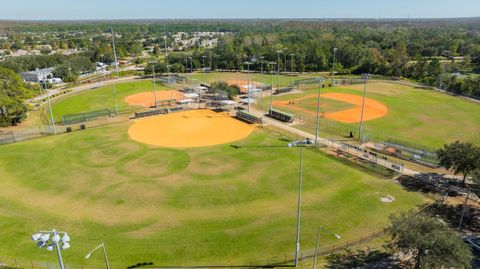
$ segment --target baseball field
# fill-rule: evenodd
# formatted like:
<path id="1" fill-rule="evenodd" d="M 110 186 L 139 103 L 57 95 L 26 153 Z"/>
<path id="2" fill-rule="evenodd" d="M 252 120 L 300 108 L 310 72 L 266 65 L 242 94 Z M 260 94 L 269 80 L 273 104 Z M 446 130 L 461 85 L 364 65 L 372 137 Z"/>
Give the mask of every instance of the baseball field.
<path id="1" fill-rule="evenodd" d="M 299 149 L 286 147 L 287 142 L 281 135 L 242 122 L 220 113 L 207 110 L 194 110 L 124 122 L 0 147 L 0 242 L 0 253 L 28 266 L 33 261 L 55 262 L 55 256 L 43 250 L 37 250 L 29 235 L 39 230 L 55 228 L 67 231 L 72 239 L 71 248 L 63 252 L 66 263 L 71 266 L 100 267 L 103 258 L 99 255 L 88 261 L 83 258 L 88 251 L 102 241 L 106 244 L 113 266 L 122 268 L 139 263 L 152 262 L 156 265 L 193 265 L 266 263 L 270 257 L 294 256 L 299 159 Z M 304 152 L 304 170 L 301 235 L 301 249 L 314 248 L 316 231 L 319 225 L 341 234 L 341 241 L 324 235 L 321 243 L 326 245 L 354 240 L 388 224 L 388 217 L 391 213 L 412 209 L 426 201 L 423 195 L 405 190 L 377 173 L 307 148 Z M 457 139 L 479 142 L 474 134 L 480 132 L 480 108 L 478 104 L 436 92 L 383 82 L 371 82 L 368 87 L 365 128 L 370 132 L 387 133 L 403 139 L 410 139 L 432 147 Z M 356 128 L 362 85 L 350 85 L 323 89 L 321 98 L 322 124 L 329 122 L 348 128 Z M 112 85 L 63 97 L 53 103 L 53 112 L 58 122 L 64 114 L 111 108 L 114 103 Z M 142 109 L 151 102 L 153 82 L 146 80 L 117 84 L 119 111 Z M 318 89 L 313 88 L 304 92 L 277 96 L 273 99 L 276 108 L 312 118 L 315 114 Z M 222 74 L 217 80 L 245 80 L 245 74 Z M 157 84 L 159 95 L 167 97 L 172 94 L 166 86 Z M 211 81 L 218 74 L 197 74 L 196 78 Z M 312 131 L 311 125 L 305 123 L 296 127 Z M 382 202 L 382 198 L 392 196 L 395 200 L 390 203 Z M 266 110 L 269 100 L 265 100 L 259 104 Z M 321 135 L 330 135 L 325 129 Z M 288 76 L 283 83 L 288 84 Z"/>
<path id="2" fill-rule="evenodd" d="M 365 109 L 364 128 L 371 136 L 386 137 L 390 136 L 402 140 L 424 145 L 433 149 L 440 148 L 443 144 L 459 140 L 480 143 L 480 104 L 439 92 L 391 83 L 370 81 L 367 88 L 367 96 Z M 343 135 L 347 135 L 347 130 L 358 131 L 361 111 L 360 107 L 363 91 L 363 84 L 357 85 L 348 85 L 331 88 L 324 88 L 321 92 L 320 108 L 322 113 L 320 123 L 322 136 L 333 136 L 338 135 L 337 129 L 345 130 Z M 297 127 L 314 133 L 314 128 L 318 88 L 298 93 L 278 95 L 273 98 L 274 108 L 300 115 L 305 121 Z M 263 110 L 268 110 L 269 102 L 267 97 L 262 103 Z M 335 126 L 337 130 L 326 130 L 326 126 Z"/>
<path id="3" fill-rule="evenodd" d="M 129 131 L 139 123 L 169 116 L 159 116 L 133 122 L 127 122 L 0 147 L 0 214 L 2 218 L 0 225 L 0 252 L 21 261 L 55 261 L 55 256 L 48 252 L 37 249 L 30 239 L 30 234 L 41 229 L 56 228 L 69 232 L 72 247 L 62 253 L 67 264 L 90 267 L 100 266 L 102 258 L 97 256 L 87 261 L 82 257 L 102 239 L 106 243 L 111 262 L 116 268 L 151 261 L 157 265 L 232 264 L 266 261 L 270 257 L 294 254 L 299 152 L 298 148 L 288 148 L 280 136 L 251 126 L 233 119 L 229 122 L 219 121 L 209 111 L 206 115 L 199 112 L 196 116 L 205 121 L 214 120 L 217 131 L 234 126 L 252 132 L 242 137 L 233 137 L 225 144 L 211 146 L 206 136 L 204 147 L 180 148 L 175 145 L 159 147 L 136 141 Z M 421 195 L 403 190 L 399 185 L 383 179 L 379 175 L 360 169 L 316 151 L 305 149 L 301 237 L 302 250 L 314 248 L 316 228 L 321 225 L 342 235 L 342 242 L 353 239 L 388 224 L 388 217 L 391 213 L 413 208 L 425 201 Z M 172 129 L 192 135 L 194 141 L 202 141 L 201 133 L 181 126 L 184 122 L 162 126 L 163 130 Z M 379 199 L 389 195 L 395 197 L 394 203 L 384 203 Z M 322 239 L 323 244 L 334 243 L 334 239 L 327 237 Z M 236 149 L 232 144 L 245 146 Z"/>

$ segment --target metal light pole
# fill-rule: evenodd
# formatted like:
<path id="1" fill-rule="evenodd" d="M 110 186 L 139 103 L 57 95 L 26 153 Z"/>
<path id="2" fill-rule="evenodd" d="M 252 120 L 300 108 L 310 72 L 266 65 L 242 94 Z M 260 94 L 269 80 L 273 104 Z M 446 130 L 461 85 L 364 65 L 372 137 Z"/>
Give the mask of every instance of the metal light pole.
<path id="1" fill-rule="evenodd" d="M 291 58 L 291 72 L 293 75 L 294 64 L 294 60 L 295 54 L 291 53 L 293 54 L 290 54 Z"/>
<path id="2" fill-rule="evenodd" d="M 313 269 L 316 269 L 317 258 L 319 250 L 320 236 L 322 230 L 327 232 L 333 235 L 338 239 L 342 238 L 337 234 L 329 231 L 325 229 L 320 226 L 318 229 L 317 236 L 315 252 L 314 257 L 313 265 Z"/>
<path id="3" fill-rule="evenodd" d="M 287 52 L 285 52 L 284 55 L 284 72 L 287 72 Z"/>
<path id="4" fill-rule="evenodd" d="M 278 63 L 273 62 L 269 62 L 269 64 L 272 76 L 271 90 L 270 95 L 270 103 L 269 114 L 271 117 L 273 106 L 273 88 L 274 78 L 275 70 L 272 68 Z"/>
<path id="5" fill-rule="evenodd" d="M 277 90 L 279 87 L 279 82 L 280 66 L 280 54 L 284 52 L 280 50 L 278 51 L 277 52 Z"/>
<path id="6" fill-rule="evenodd" d="M 315 133 L 315 148 L 318 148 L 319 128 L 319 123 L 320 117 L 319 119 L 320 113 L 320 95 L 322 86 L 324 80 L 322 77 L 318 77 L 320 78 L 317 78 L 319 85 L 317 100 L 317 109 L 316 114 Z"/>
<path id="7" fill-rule="evenodd" d="M 260 56 L 259 58 L 261 63 L 261 74 L 263 74 L 263 70 L 264 56 Z"/>
<path id="8" fill-rule="evenodd" d="M 193 62 L 192 57 L 189 56 L 188 58 L 190 61 L 190 73 L 194 72 L 193 71 Z M 188 64 L 187 65 L 188 67 Z"/>
<path id="9" fill-rule="evenodd" d="M 336 53 L 338 49 L 337 48 L 333 48 L 333 56 L 332 71 L 332 81 L 331 83 L 333 87 L 334 83 L 334 79 L 335 73 L 334 67 L 335 69 L 335 63 Z"/>
<path id="10" fill-rule="evenodd" d="M 167 65 L 168 79 L 168 83 L 170 87 L 171 99 L 172 101 L 173 99 L 173 90 L 171 84 L 171 74 L 170 76 L 171 72 L 170 73 L 171 69 L 171 65 Z"/>
<path id="11" fill-rule="evenodd" d="M 301 192 L 302 188 L 303 172 L 303 149 L 304 145 L 308 143 L 307 141 L 295 141 L 293 142 L 288 144 L 289 147 L 299 147 L 300 149 L 300 166 L 298 191 L 297 206 L 297 214 L 296 235 L 295 261 L 294 264 L 296 267 L 298 263 L 298 259 L 300 251 L 300 234 L 301 212 Z"/>
<path id="12" fill-rule="evenodd" d="M 204 54 L 202 57 L 203 62 L 202 60 L 202 66 L 205 72 L 205 60 L 206 56 Z"/>
<path id="13" fill-rule="evenodd" d="M 250 65 L 253 63 L 248 61 L 243 63 L 247 65 L 248 82 L 247 91 L 247 111 L 250 112 L 250 90 L 251 86 L 250 77 Z"/>
<path id="14" fill-rule="evenodd" d="M 360 121 L 359 132 L 359 140 L 361 143 L 362 138 L 363 126 L 364 110 L 365 106 L 365 102 L 367 87 L 367 82 L 370 77 L 370 74 L 364 73 L 366 74 L 362 74 L 362 75 L 364 79 L 364 89 L 362 101 L 361 117 Z"/>
<path id="15" fill-rule="evenodd" d="M 87 259 L 89 259 L 94 252 L 99 249 L 102 248 L 103 250 L 104 257 L 106 265 L 106 269 L 110 269 L 108 258 L 104 242 L 102 240 L 102 243 L 98 246 L 96 247 L 88 253 L 85 257 Z"/>
<path id="16" fill-rule="evenodd" d="M 55 121 L 53 115 L 52 107 L 51 104 L 50 97 L 48 93 L 48 86 L 46 80 L 46 78 L 44 78 L 43 81 L 44 83 L 45 93 L 47 97 L 47 102 L 49 107 L 49 111 L 52 128 L 53 134 L 55 135 L 57 134 L 56 130 Z M 40 86 L 41 88 L 41 85 Z"/>
<path id="17" fill-rule="evenodd" d="M 63 259 L 61 254 L 61 250 L 64 250 L 70 248 L 70 243 L 69 245 L 70 238 L 66 232 L 62 232 L 52 229 L 52 231 L 41 231 L 32 235 L 31 239 L 37 243 L 37 247 L 41 248 L 45 246 L 47 251 L 52 251 L 56 249 L 60 267 L 60 269 L 65 269 Z M 52 236 L 51 243 L 47 246 L 48 241 L 49 243 L 50 236 Z M 60 248 L 59 241 L 63 242 Z M 61 233 L 64 235 L 60 238 Z"/>
<path id="18" fill-rule="evenodd" d="M 118 81 L 119 76 L 118 61 L 116 51 L 115 41 L 115 37 L 112 27 L 111 29 L 112 41 L 112 45 L 114 54 L 114 58 L 116 71 L 116 78 Z M 113 83 L 114 101 L 114 113 L 117 114 L 118 114 L 118 109 L 117 96 L 116 87 L 116 83 L 117 82 Z"/>
<path id="19" fill-rule="evenodd" d="M 156 61 L 151 61 L 148 63 L 152 64 L 153 77 L 154 91 L 154 96 L 155 108 L 156 110 L 158 109 L 157 98 L 156 85 L 155 68 L 155 64 L 158 62 Z"/>

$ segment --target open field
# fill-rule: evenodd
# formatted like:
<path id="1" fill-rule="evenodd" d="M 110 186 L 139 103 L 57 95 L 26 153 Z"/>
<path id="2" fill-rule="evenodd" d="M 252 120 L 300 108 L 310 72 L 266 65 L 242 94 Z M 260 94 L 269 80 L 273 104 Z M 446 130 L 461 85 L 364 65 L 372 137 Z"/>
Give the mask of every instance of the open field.
<path id="1" fill-rule="evenodd" d="M 132 141 L 127 135 L 131 122 L 34 140 L 0 147 L 0 252 L 5 256 L 27 261 L 56 261 L 53 254 L 36 248 L 29 235 L 40 229 L 55 228 L 68 231 L 72 239 L 72 248 L 63 252 L 66 263 L 94 267 L 102 266 L 102 259 L 100 254 L 87 261 L 82 257 L 103 239 L 106 243 L 113 267 L 124 267 L 141 262 L 153 262 L 157 265 L 265 262 L 268 257 L 294 253 L 298 167 L 298 149 L 272 146 L 286 146 L 279 136 L 259 129 L 247 138 L 235 143 L 241 145 L 267 146 L 234 148 L 229 145 L 186 149 L 171 149 L 154 147 Z M 342 235 L 342 241 L 351 240 L 387 224 L 390 213 L 411 209 L 425 200 L 419 194 L 405 191 L 400 186 L 369 172 L 356 169 L 348 164 L 314 150 L 305 150 L 301 240 L 302 249 L 314 248 L 316 228 L 321 225 Z M 392 203 L 382 203 L 379 198 L 390 194 L 397 199 Z M 322 244 L 333 243 L 333 238 L 323 237 Z"/>
<path id="2" fill-rule="evenodd" d="M 94 89 L 77 93 L 72 95 L 66 96 L 56 101 L 52 105 L 55 121 L 60 122 L 62 119 L 62 115 L 67 114 L 71 114 L 84 112 L 103 109 L 109 109 L 113 111 L 114 105 L 113 85 L 109 85 Z M 140 80 L 134 82 L 120 83 L 116 85 L 118 108 L 120 112 L 132 108 L 132 106 L 125 101 L 126 97 L 133 94 L 151 91 L 153 92 L 153 80 Z M 157 91 L 168 90 L 168 88 L 161 83 L 157 83 Z"/>
<path id="3" fill-rule="evenodd" d="M 380 102 L 388 108 L 388 113 L 383 117 L 365 122 L 364 129 L 372 135 L 390 136 L 395 138 L 418 143 L 433 148 L 441 147 L 444 143 L 448 143 L 457 140 L 471 141 L 475 143 L 480 143 L 480 104 L 438 92 L 414 88 L 397 84 L 371 81 L 368 85 L 367 97 Z M 302 114 L 302 118 L 307 119 L 308 123 L 299 127 L 313 132 L 315 105 L 308 103 L 301 106 L 312 113 L 300 112 L 296 109 L 292 109 L 287 106 L 278 107 L 279 109 L 298 114 Z M 363 85 L 347 85 L 338 87 L 322 89 L 322 93 L 344 93 L 362 96 L 363 92 Z M 357 132 L 359 123 L 346 124 L 323 117 L 320 124 L 334 124 L 345 131 L 350 130 Z M 318 89 L 312 89 L 300 94 L 290 94 L 274 97 L 274 101 L 287 101 L 312 95 L 317 93 Z M 338 106 L 338 101 L 324 98 L 321 101 L 323 112 L 332 113 L 332 108 L 342 110 L 346 108 Z M 268 109 L 268 100 L 263 100 L 263 109 Z M 333 134 L 323 129 L 322 135 L 327 136 Z"/>

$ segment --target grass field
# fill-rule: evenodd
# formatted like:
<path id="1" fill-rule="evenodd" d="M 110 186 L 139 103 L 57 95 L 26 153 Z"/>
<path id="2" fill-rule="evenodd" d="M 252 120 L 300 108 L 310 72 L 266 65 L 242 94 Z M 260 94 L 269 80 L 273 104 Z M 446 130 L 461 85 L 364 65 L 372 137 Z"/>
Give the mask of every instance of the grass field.
<path id="1" fill-rule="evenodd" d="M 282 147 L 245 147 L 236 149 L 228 145 L 181 150 L 157 148 L 134 142 L 128 138 L 127 130 L 131 123 L 120 124 L 7 145 L 0 147 L 0 250 L 3 257 L 17 258 L 18 262 L 26 261 L 29 267 L 29 260 L 56 262 L 54 253 L 37 249 L 29 236 L 38 230 L 54 228 L 69 231 L 72 248 L 63 252 L 66 263 L 76 265 L 86 264 L 86 268 L 102 266 L 102 258 L 99 254 L 87 261 L 82 257 L 103 239 L 106 243 L 113 266 L 122 268 L 141 262 L 153 262 L 157 265 L 216 264 L 263 261 L 272 256 L 290 254 L 294 252 L 298 167 L 298 149 Z M 342 241 L 351 240 L 387 224 L 390 213 L 411 209 L 425 200 L 419 194 L 405 191 L 400 186 L 369 172 L 360 170 L 316 151 L 305 150 L 301 240 L 302 249 L 314 248 L 316 230 L 319 224 L 342 235 Z M 270 132 L 258 130 L 237 145 L 284 146 L 286 142 Z M 392 203 L 381 203 L 380 197 L 390 194 L 397 199 Z M 334 239 L 324 236 L 322 244 L 332 243 Z"/>
<path id="2" fill-rule="evenodd" d="M 53 103 L 52 109 L 54 114 L 55 121 L 60 122 L 62 119 L 62 115 L 67 114 L 71 114 L 84 112 L 103 109 L 111 109 L 113 112 L 114 106 L 113 84 L 95 89 L 80 92 L 73 95 L 66 96 Z M 132 94 L 148 91 L 153 91 L 153 80 L 141 80 L 132 82 L 120 83 L 116 85 L 118 106 L 119 112 L 126 110 L 133 108 L 124 101 L 125 97 Z M 157 90 L 165 90 L 170 89 L 161 83 L 157 83 Z"/>
<path id="3" fill-rule="evenodd" d="M 387 106 L 389 110 L 387 115 L 381 118 L 365 122 L 364 128 L 372 135 L 388 136 L 407 141 L 412 141 L 433 148 L 441 147 L 444 143 L 448 143 L 457 140 L 471 141 L 475 143 L 480 143 L 480 104 L 430 90 L 419 89 L 392 83 L 378 82 L 370 82 L 368 86 L 367 97 L 377 100 Z M 323 93 L 332 92 L 347 93 L 361 96 L 363 92 L 363 85 L 349 85 L 339 87 L 322 89 Z M 291 94 L 274 97 L 274 100 L 290 100 L 316 93 L 318 89 L 312 89 L 300 94 Z M 322 99 L 320 104 L 323 104 L 322 111 L 331 112 L 332 108 L 340 110 L 345 108 L 338 105 L 338 101 Z M 329 124 L 335 124 L 346 130 L 350 129 L 354 131 L 358 130 L 358 124 L 343 124 L 322 118 L 320 123 Z M 298 105 L 313 112 L 317 109 L 315 105 Z M 313 118 L 307 126 L 299 126 L 299 128 L 305 128 L 312 131 Z M 280 108 L 289 112 L 298 113 L 298 110 L 294 110 L 287 107 Z M 263 105 L 265 110 L 268 106 L 268 100 L 264 100 Z M 331 135 L 324 130 L 323 135 Z"/>

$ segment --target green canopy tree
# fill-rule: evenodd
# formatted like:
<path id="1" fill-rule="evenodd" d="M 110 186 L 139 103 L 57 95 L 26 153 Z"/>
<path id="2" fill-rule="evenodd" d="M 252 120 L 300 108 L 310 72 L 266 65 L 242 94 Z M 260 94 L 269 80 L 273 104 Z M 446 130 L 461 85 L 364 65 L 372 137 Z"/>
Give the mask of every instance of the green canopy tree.
<path id="1" fill-rule="evenodd" d="M 456 142 L 449 144 L 444 145 L 444 147 L 438 150 L 437 153 L 440 165 L 452 171 L 456 174 L 463 174 L 463 183 L 465 183 L 465 179 L 475 170 L 479 168 L 480 148 L 479 148 L 471 143 L 465 142 L 456 141 Z"/>
<path id="2" fill-rule="evenodd" d="M 415 264 L 415 268 L 471 268 L 472 253 L 468 246 L 459 238 L 458 234 L 449 228 L 444 222 L 439 219 L 425 215 L 412 213 L 403 213 L 391 216 L 391 227 L 389 231 L 392 240 L 387 244 L 387 249 L 394 253 L 401 253 L 412 259 Z"/>
<path id="3" fill-rule="evenodd" d="M 29 91 L 24 88 L 22 80 L 20 76 L 16 74 L 13 70 L 1 67 L 0 68 L 0 127 L 5 127 L 17 124 L 26 117 L 28 106 L 24 102 L 25 98 L 29 97 Z"/>

